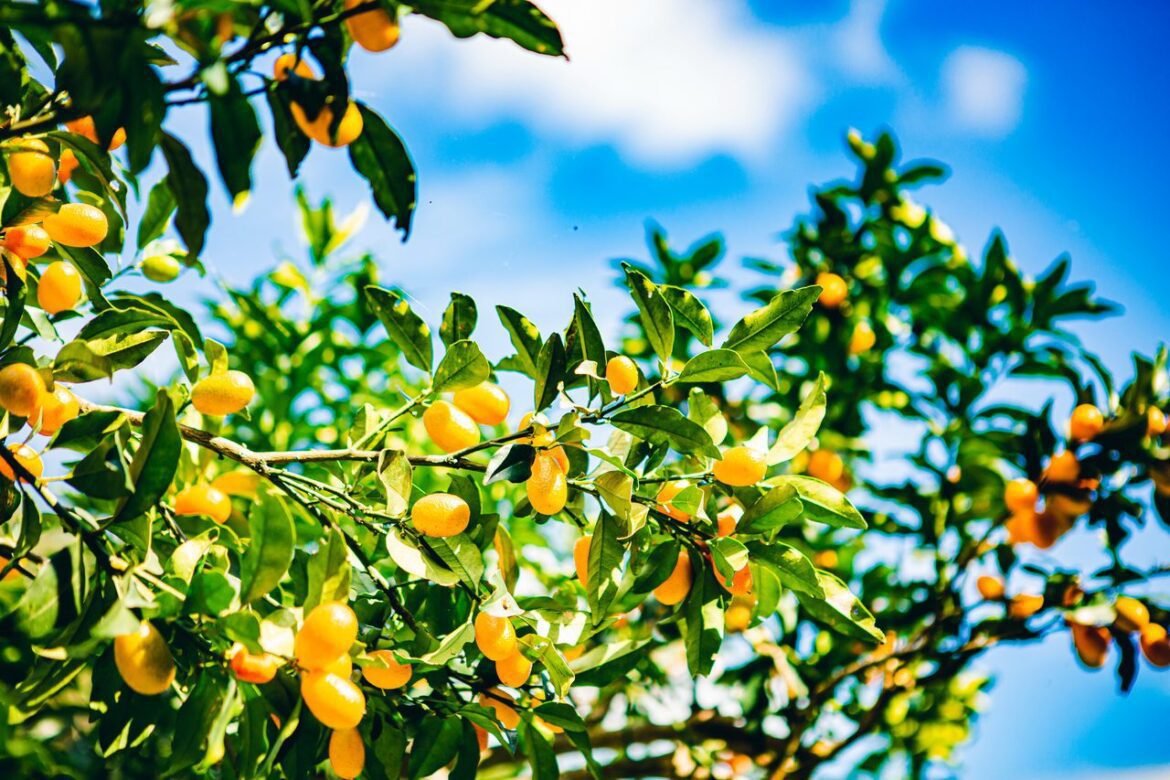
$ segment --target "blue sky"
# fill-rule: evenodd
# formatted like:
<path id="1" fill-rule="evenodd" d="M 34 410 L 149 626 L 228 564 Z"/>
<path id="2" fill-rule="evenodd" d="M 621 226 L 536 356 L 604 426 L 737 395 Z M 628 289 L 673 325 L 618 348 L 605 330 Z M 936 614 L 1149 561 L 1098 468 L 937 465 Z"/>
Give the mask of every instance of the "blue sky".
<path id="1" fill-rule="evenodd" d="M 498 40 L 455 41 L 429 20 L 406 18 L 400 45 L 386 55 L 354 55 L 355 92 L 388 117 L 406 139 L 419 169 L 420 201 L 414 236 L 405 245 L 373 214 L 353 246 L 377 251 L 386 281 L 404 285 L 435 320 L 452 286 L 476 296 L 483 304 L 507 303 L 528 313 L 545 329 L 558 327 L 573 289 L 589 290 L 611 334 L 626 306 L 611 284 L 610 257 L 644 256 L 644 221 L 655 218 L 680 246 L 719 229 L 731 249 L 724 271 L 736 272 L 743 255 L 785 256 L 776 236 L 806 209 L 809 185 L 852 173 L 841 149 L 846 128 L 895 130 L 908 157 L 937 157 L 952 166 L 953 180 L 921 195 L 973 250 L 982 247 L 993 227 L 1002 227 L 1022 268 L 1036 274 L 1063 251 L 1072 254 L 1075 277 L 1095 279 L 1102 295 L 1125 304 L 1127 316 L 1080 330 L 1115 370 L 1126 371 L 1131 349 L 1151 353 L 1166 330 L 1162 207 L 1170 66 L 1163 54 L 1170 5 L 1162 3 L 1016 2 L 947 3 L 903 0 L 805 3 L 726 0 L 551 0 L 540 5 L 561 23 L 572 62 L 544 60 Z M 1136 692 L 1119 699 L 1110 675 L 1080 672 L 1062 636 L 1039 647 L 994 652 L 983 664 L 1000 676 L 978 742 L 965 752 L 967 777 L 1117 777 L 1118 767 L 1132 767 L 1136 779 L 1170 758 L 1161 727 L 1170 699 L 1170 675 L 1141 674 Z M 247 209 L 233 215 L 222 187 L 212 192 L 216 224 L 204 259 L 213 272 L 240 283 L 271 263 L 275 252 L 300 256 L 287 177 L 275 146 L 267 141 L 258 160 L 256 190 Z M 302 180 L 313 196 L 331 195 L 345 212 L 368 200 L 344 153 L 316 148 L 303 168 Z M 189 136 L 205 136 L 206 116 L 192 108 L 174 119 Z M 499 328 L 488 325 L 487 345 L 505 348 Z M 181 297 L 210 289 L 185 277 Z M 205 142 L 195 151 L 213 171 Z"/>

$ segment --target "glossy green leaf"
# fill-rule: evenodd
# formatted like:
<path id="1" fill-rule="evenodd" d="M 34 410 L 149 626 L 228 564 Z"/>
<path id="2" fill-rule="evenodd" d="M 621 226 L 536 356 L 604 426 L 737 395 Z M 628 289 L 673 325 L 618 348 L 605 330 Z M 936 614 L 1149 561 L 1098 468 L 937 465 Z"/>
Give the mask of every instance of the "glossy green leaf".
<path id="1" fill-rule="evenodd" d="M 436 392 L 447 392 L 471 387 L 488 380 L 491 374 L 491 366 L 476 344 L 468 340 L 462 340 L 451 343 L 434 373 L 433 388 Z"/>
<path id="2" fill-rule="evenodd" d="M 736 351 L 725 349 L 716 349 L 700 353 L 689 360 L 680 373 L 678 381 L 686 383 L 714 383 L 737 379 L 748 374 L 748 367 L 741 356 Z"/>
<path id="3" fill-rule="evenodd" d="M 712 442 L 710 436 L 702 426 L 686 418 L 676 408 L 659 405 L 649 405 L 625 410 L 617 413 L 611 419 L 613 426 L 640 438 L 653 445 L 667 445 L 681 453 L 703 455 L 717 459 L 722 455 Z"/>
<path id="4" fill-rule="evenodd" d="M 261 491 L 249 514 L 249 527 L 251 531 L 251 542 L 241 562 L 241 601 L 246 604 L 265 596 L 278 586 L 292 561 L 296 542 L 296 534 L 291 514 L 281 499 L 266 491 Z"/>
<path id="5" fill-rule="evenodd" d="M 365 287 L 366 297 L 376 315 L 386 329 L 391 339 L 399 348 L 410 364 L 426 372 L 430 372 L 433 364 L 433 345 L 429 326 L 415 313 L 402 295 L 396 292 L 376 286 Z"/>
<path id="6" fill-rule="evenodd" d="M 758 352 L 770 349 L 784 337 L 796 331 L 808 316 L 820 292 L 820 288 L 813 286 L 780 292 L 766 304 L 747 315 L 733 326 L 722 346 L 741 353 Z"/>

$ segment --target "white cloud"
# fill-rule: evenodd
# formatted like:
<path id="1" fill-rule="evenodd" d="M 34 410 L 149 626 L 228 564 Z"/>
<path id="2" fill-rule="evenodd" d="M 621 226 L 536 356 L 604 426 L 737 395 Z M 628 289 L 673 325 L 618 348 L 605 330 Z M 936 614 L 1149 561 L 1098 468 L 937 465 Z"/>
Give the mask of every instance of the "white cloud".
<path id="1" fill-rule="evenodd" d="M 952 121 L 959 127 L 978 134 L 995 137 L 1006 135 L 1016 127 L 1021 117 L 1027 77 L 1027 70 L 1020 61 L 1003 52 L 978 47 L 964 46 L 951 53 L 943 64 L 942 79 L 947 111 Z"/>
<path id="2" fill-rule="evenodd" d="M 886 0 L 852 0 L 849 15 L 833 29 L 832 36 L 837 66 L 844 74 L 863 84 L 877 84 L 898 80 L 900 76 L 898 69 L 884 47 L 880 30 L 886 6 Z"/>

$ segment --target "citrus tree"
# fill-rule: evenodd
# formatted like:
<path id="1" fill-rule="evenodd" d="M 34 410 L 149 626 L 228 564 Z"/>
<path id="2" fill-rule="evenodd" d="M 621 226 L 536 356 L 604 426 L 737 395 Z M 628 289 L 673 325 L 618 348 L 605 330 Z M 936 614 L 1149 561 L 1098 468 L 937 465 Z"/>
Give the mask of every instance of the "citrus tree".
<path id="1" fill-rule="evenodd" d="M 261 129 L 254 106 L 262 97 L 291 174 L 310 146 L 344 146 L 382 212 L 408 233 L 415 178 L 403 145 L 379 116 L 348 98 L 347 50 L 392 48 L 400 13 L 433 17 L 461 36 L 485 32 L 547 55 L 562 53 L 556 27 L 527 1 L 445 2 L 12 4 L 2 7 L 3 182 L 0 221 L 5 298 L 1 340 L 0 554 L 0 697 L 7 708 L 0 765 L 12 775 L 206 774 L 235 777 L 478 775 L 687 776 L 704 772 L 806 776 L 833 759 L 870 773 L 894 765 L 920 774 L 965 740 L 987 682 L 970 665 L 989 646 L 1069 630 L 1082 663 L 1100 668 L 1115 644 L 1122 688 L 1134 684 L 1139 647 L 1153 666 L 1170 664 L 1165 611 L 1142 594 L 1154 571 L 1129 565 L 1122 553 L 1154 482 L 1156 507 L 1166 508 L 1165 357 L 1137 360 L 1134 379 L 1121 388 L 1063 327 L 1069 317 L 1106 314 L 1110 307 L 1066 280 L 1067 262 L 1034 282 L 1021 275 L 998 236 L 974 263 L 939 219 L 911 201 L 907 188 L 943 174 L 935 164 L 900 164 L 892 139 L 852 140 L 858 180 L 817 191 L 815 212 L 791 233 L 792 263 L 751 262 L 766 280 L 722 326 L 703 301 L 724 249 L 713 239 L 677 254 L 655 233 L 652 262 L 619 265 L 632 312 L 626 334 L 602 334 L 584 293 L 565 301 L 564 329 L 543 333 L 518 310 L 495 307 L 511 350 L 485 356 L 477 302 L 455 291 L 439 322 L 425 323 L 369 256 L 349 257 L 330 205 L 298 198 L 309 251 L 195 312 L 159 292 L 133 293 L 123 284 L 136 274 L 160 285 L 197 271 L 208 219 L 206 179 L 165 119 L 181 103 L 208 101 L 217 168 L 231 198 L 245 198 Z M 1078 404 L 1067 426 L 1045 405 L 1004 404 L 996 389 L 1035 375 L 1060 382 Z M 1043 550 L 1082 529 L 1101 528 L 1106 565 L 1082 573 Z M 865 461 L 877 425 L 915 442 L 896 481 Z M 139 367 L 149 357 L 174 360 L 173 380 L 148 386 Z M 123 405 L 94 403 L 85 386 L 116 379 Z M 145 193 L 138 178 L 154 157 L 167 173 Z"/>

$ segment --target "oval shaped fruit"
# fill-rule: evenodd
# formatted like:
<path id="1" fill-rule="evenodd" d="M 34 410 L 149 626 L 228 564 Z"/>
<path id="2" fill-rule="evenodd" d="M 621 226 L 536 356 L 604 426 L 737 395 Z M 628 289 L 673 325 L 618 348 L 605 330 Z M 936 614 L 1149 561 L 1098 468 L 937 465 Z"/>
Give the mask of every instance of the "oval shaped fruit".
<path id="1" fill-rule="evenodd" d="M 316 606 L 305 619 L 294 641 L 294 655 L 300 667 L 311 670 L 321 669 L 347 653 L 358 636 L 358 621 L 353 611 L 348 605 L 338 602 L 328 602 Z"/>
<path id="2" fill-rule="evenodd" d="M 106 237 L 108 230 L 108 222 L 105 214 L 97 207 L 83 203 L 66 203 L 61 206 L 58 212 L 46 216 L 42 222 L 43 227 L 53 241 L 66 246 L 83 248 L 97 245 Z"/>
<path id="3" fill-rule="evenodd" d="M 510 409 L 510 400 L 504 389 L 487 381 L 475 386 L 456 391 L 453 396 L 453 402 L 456 407 L 463 411 L 478 424 L 493 426 L 498 425 L 504 421 Z"/>
<path id="4" fill-rule="evenodd" d="M 141 695 L 157 695 L 167 691 L 175 677 L 175 664 L 167 644 L 156 628 L 148 621 L 142 621 L 135 632 L 116 637 L 114 641 L 114 657 L 118 672 L 127 686 Z"/>
<path id="5" fill-rule="evenodd" d="M 219 524 L 224 523 L 231 516 L 232 506 L 230 497 L 218 489 L 206 483 L 199 483 L 183 489 L 176 496 L 174 502 L 174 513 L 181 516 L 205 516 Z"/>
<path id="6" fill-rule="evenodd" d="M 163 283 L 174 281 L 181 274 L 182 264 L 178 259 L 170 255 L 153 255 L 143 259 L 139 266 L 144 277 L 154 282 Z"/>
<path id="7" fill-rule="evenodd" d="M 1068 450 L 1053 455 L 1045 472 L 1045 478 L 1052 482 L 1063 483 L 1075 482 L 1080 474 L 1080 467 L 1075 455 Z"/>
<path id="8" fill-rule="evenodd" d="M 316 75 L 312 67 L 307 61 L 293 53 L 286 53 L 279 56 L 274 63 L 273 72 L 274 79 L 278 81 L 286 81 L 291 73 L 306 79 L 315 79 Z"/>
<path id="9" fill-rule="evenodd" d="M 532 674 L 533 663 L 518 651 L 496 662 L 495 666 L 498 677 L 501 683 L 509 687 L 518 688 L 524 685 Z"/>
<path id="10" fill-rule="evenodd" d="M 428 407 L 422 416 L 424 426 L 433 443 L 443 451 L 449 453 L 459 451 L 478 444 L 481 437 L 480 431 L 474 420 L 465 412 L 445 400 L 437 400 Z"/>
<path id="11" fill-rule="evenodd" d="M 79 416 L 79 401 L 72 391 L 61 385 L 57 385 L 52 392 L 46 391 L 42 397 L 39 407 L 32 415 L 31 420 L 39 420 L 38 431 L 41 435 L 50 436 L 56 434 L 65 423 Z"/>
<path id="12" fill-rule="evenodd" d="M 410 681 L 412 674 L 411 664 L 398 662 L 389 649 L 380 649 L 369 653 L 370 656 L 381 660 L 387 665 L 384 667 L 362 666 L 362 676 L 369 684 L 384 690 L 398 689 L 404 686 Z"/>
<path id="13" fill-rule="evenodd" d="M 762 480 L 767 470 L 766 453 L 748 446 L 735 446 L 724 451 L 722 459 L 713 464 L 713 474 L 716 479 L 726 485 L 740 487 L 751 486 Z"/>
<path id="14" fill-rule="evenodd" d="M 750 566 L 746 566 L 734 572 L 731 582 L 728 584 L 720 573 L 715 565 L 713 558 L 712 561 L 712 569 L 720 586 L 735 596 L 745 596 L 750 595 L 753 591 L 753 578 L 751 573 Z"/>
<path id="15" fill-rule="evenodd" d="M 637 365 L 628 357 L 621 354 L 612 358 L 607 362 L 605 374 L 607 382 L 612 393 L 619 396 L 628 394 L 637 388 L 639 377 Z"/>
<path id="16" fill-rule="evenodd" d="M 1009 614 L 1012 618 L 1019 619 L 1025 619 L 1040 611 L 1044 604 L 1044 599 L 1042 595 L 1020 594 L 1011 598 L 1008 609 Z"/>
<path id="17" fill-rule="evenodd" d="M 977 580 L 977 587 L 979 592 L 984 599 L 990 601 L 995 601 L 1002 600 L 1005 594 L 1005 588 L 1003 580 L 997 577 L 989 575 L 982 575 Z"/>
<path id="18" fill-rule="evenodd" d="M 333 148 L 345 147 L 362 134 L 364 121 L 357 106 L 353 101 L 349 102 L 336 130 L 332 130 L 333 112 L 331 106 L 324 106 L 315 118 L 310 119 L 304 109 L 295 102 L 290 103 L 290 112 L 298 126 L 305 135 L 323 145 Z"/>
<path id="19" fill-rule="evenodd" d="M 876 334 L 871 324 L 865 320 L 860 320 L 855 326 L 852 332 L 848 349 L 849 354 L 854 355 L 862 354 L 873 348 L 876 343 Z"/>
<path id="20" fill-rule="evenodd" d="M 1130 596 L 1119 596 L 1114 603 L 1114 608 L 1116 615 L 1115 625 L 1120 630 L 1130 632 L 1143 630 L 1150 622 L 1150 615 L 1148 607 L 1140 601 Z"/>
<path id="21" fill-rule="evenodd" d="M 545 450 L 545 453 L 554 460 L 561 469 L 563 473 L 568 474 L 570 469 L 570 463 L 566 452 L 563 446 L 558 445 Z"/>
<path id="22" fill-rule="evenodd" d="M 830 484 L 836 484 L 844 475 L 845 465 L 841 456 L 832 450 L 818 449 L 810 453 L 807 465 L 805 470 L 807 475 Z"/>
<path id="23" fill-rule="evenodd" d="M 1086 666 L 1093 669 L 1101 668 L 1104 664 L 1107 656 L 1111 637 L 1108 630 L 1103 627 L 1082 625 L 1070 622 L 1069 627 L 1076 653 L 1081 662 Z"/>
<path id="24" fill-rule="evenodd" d="M 17 462 L 27 470 L 34 478 L 38 479 L 42 476 L 44 467 L 42 459 L 36 451 L 26 444 L 15 444 L 7 446 Z M 7 462 L 0 457 L 0 475 L 11 481 L 16 481 L 16 474 Z"/>
<path id="25" fill-rule="evenodd" d="M 411 522 L 423 535 L 435 537 L 449 537 L 461 533 L 467 528 L 470 517 L 470 509 L 465 500 L 458 496 L 447 493 L 433 493 L 420 498 L 411 509 Z"/>
<path id="26" fill-rule="evenodd" d="M 301 675 L 301 693 L 305 704 L 319 722 L 331 729 L 352 729 L 358 725 L 365 713 L 366 704 L 364 694 L 352 681 L 326 671 L 308 671 Z"/>
<path id="27" fill-rule="evenodd" d="M 212 482 L 212 486 L 230 496 L 254 497 L 259 489 L 261 478 L 257 473 L 248 469 L 237 469 L 217 476 Z"/>
<path id="28" fill-rule="evenodd" d="M 369 52 L 376 53 L 387 50 L 397 43 L 400 31 L 397 21 L 383 8 L 375 8 L 370 10 L 347 17 L 345 21 L 350 36 L 357 45 Z M 344 9 L 349 10 L 363 4 L 366 0 L 345 0 Z"/>
<path id="29" fill-rule="evenodd" d="M 727 609 L 724 618 L 726 631 L 733 633 L 744 631 L 750 624 L 754 610 L 754 606 L 750 598 L 737 597 L 732 599 L 731 603 Z"/>
<path id="30" fill-rule="evenodd" d="M 37 293 L 38 304 L 48 315 L 74 309 L 82 296 L 82 279 L 80 274 L 72 264 L 62 261 L 57 261 L 49 265 L 42 274 L 38 284 Z"/>
<path id="31" fill-rule="evenodd" d="M 1147 424 L 1146 435 L 1152 437 L 1160 436 L 1167 430 L 1167 419 L 1165 414 L 1159 407 L 1150 407 L 1147 412 Z"/>
<path id="32" fill-rule="evenodd" d="M 592 535 L 584 535 L 576 540 L 574 544 L 573 553 L 575 568 L 578 579 L 583 588 L 588 589 L 587 581 L 588 579 L 588 562 Z"/>
<path id="33" fill-rule="evenodd" d="M 739 505 L 734 505 L 724 510 L 717 515 L 717 536 L 722 537 L 730 536 L 734 534 L 738 524 L 739 519 L 742 517 L 743 511 Z"/>
<path id="34" fill-rule="evenodd" d="M 33 367 L 24 363 L 12 363 L 0 368 L 0 406 L 12 415 L 22 417 L 30 417 L 39 406 L 46 391 L 45 383 L 40 373 Z"/>
<path id="35" fill-rule="evenodd" d="M 1164 668 L 1170 665 L 1170 638 L 1168 638 L 1166 628 L 1156 623 L 1149 623 L 1141 630 L 1140 643 L 1142 652 L 1150 664 L 1158 668 Z"/>
<path id="36" fill-rule="evenodd" d="M 691 515 L 672 505 L 671 502 L 677 495 L 690 486 L 689 482 L 685 480 L 673 480 L 665 483 L 661 486 L 656 496 L 659 511 L 680 522 L 689 522 Z"/>
<path id="37" fill-rule="evenodd" d="M 365 748 L 360 733 L 355 728 L 334 730 L 329 738 L 328 753 L 332 770 L 341 780 L 352 780 L 360 775 L 364 768 L 365 756 Z"/>
<path id="38" fill-rule="evenodd" d="M 479 701 L 481 705 L 494 711 L 497 720 L 505 729 L 512 730 L 516 729 L 520 722 L 520 716 L 510 703 L 515 701 L 509 694 L 494 688 L 480 695 Z"/>
<path id="39" fill-rule="evenodd" d="M 678 561 L 672 572 L 664 582 L 654 589 L 653 593 L 660 603 L 670 606 L 680 603 L 688 594 L 691 588 L 693 580 L 693 574 L 688 553 L 684 550 L 679 553 Z"/>
<path id="40" fill-rule="evenodd" d="M 345 652 L 340 655 L 316 671 L 324 673 L 332 674 L 344 679 L 350 679 L 352 676 L 353 666 L 352 659 L 348 652 Z"/>
<path id="41" fill-rule="evenodd" d="M 51 240 L 48 234 L 41 225 L 26 225 L 12 227 L 5 229 L 4 247 L 25 260 L 42 256 L 47 252 L 51 244 Z"/>
<path id="42" fill-rule="evenodd" d="M 832 309 L 838 308 L 846 299 L 848 295 L 848 286 L 845 280 L 840 275 L 829 272 L 821 272 L 816 277 L 815 284 L 823 288 L 818 298 L 818 303 L 827 308 Z"/>
<path id="43" fill-rule="evenodd" d="M 1104 428 L 1104 418 L 1102 413 L 1094 404 L 1079 404 L 1073 411 L 1070 420 L 1070 437 L 1077 441 L 1088 441 L 1094 439 Z"/>
<path id="44" fill-rule="evenodd" d="M 233 646 L 230 664 L 233 673 L 239 681 L 257 684 L 265 684 L 274 678 L 281 663 L 279 658 L 267 653 L 253 654 L 243 645 L 238 643 Z"/>
<path id="45" fill-rule="evenodd" d="M 1039 494 L 1036 484 L 1029 479 L 1017 478 L 1006 483 L 1004 490 L 1004 503 L 1010 512 L 1019 512 L 1029 510 L 1034 510 Z"/>
<path id="46" fill-rule="evenodd" d="M 17 191 L 26 196 L 35 198 L 49 195 L 56 183 L 56 169 L 54 161 L 50 154 L 48 145 L 39 139 L 27 138 L 17 141 L 15 147 L 19 150 L 11 152 L 8 156 L 8 167 L 10 182 Z"/>
<path id="47" fill-rule="evenodd" d="M 518 643 L 514 628 L 507 617 L 497 617 L 481 611 L 476 617 L 474 625 L 476 643 L 482 654 L 490 660 L 499 661 L 511 655 L 517 651 Z"/>
<path id="48" fill-rule="evenodd" d="M 567 502 L 568 492 L 568 482 L 564 471 L 552 456 L 542 452 L 537 454 L 534 460 L 530 477 L 526 482 L 526 492 L 530 503 L 535 511 L 543 515 L 553 515 L 561 511 Z"/>
<path id="49" fill-rule="evenodd" d="M 203 414 L 217 416 L 222 416 L 239 412 L 251 401 L 255 394 L 255 388 L 249 376 L 241 371 L 231 370 L 225 372 L 212 374 L 197 381 L 192 388 L 191 399 L 196 410 Z"/>

